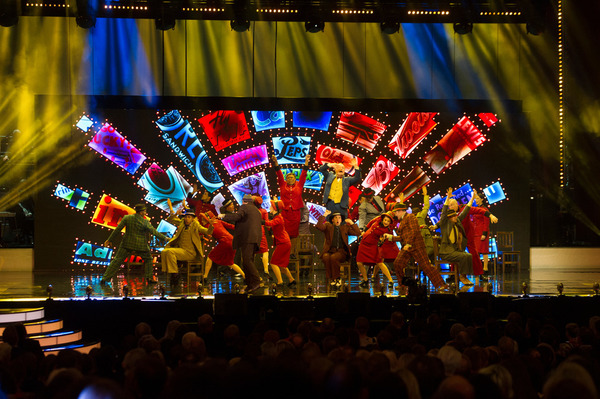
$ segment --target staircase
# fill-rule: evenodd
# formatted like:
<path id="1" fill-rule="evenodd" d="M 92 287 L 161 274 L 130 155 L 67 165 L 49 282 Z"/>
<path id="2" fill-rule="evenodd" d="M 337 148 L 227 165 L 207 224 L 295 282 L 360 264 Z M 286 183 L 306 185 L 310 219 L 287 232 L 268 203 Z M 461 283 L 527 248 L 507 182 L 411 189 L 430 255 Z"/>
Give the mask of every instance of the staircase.
<path id="1" fill-rule="evenodd" d="M 54 320 L 48 320 L 44 319 L 45 313 L 43 308 L 16 308 L 12 309 L 0 309 L 0 337 L 6 326 L 15 323 L 23 323 L 27 332 L 28 338 L 38 340 L 45 355 L 56 354 L 60 351 L 66 349 L 73 349 L 83 353 L 88 353 L 94 348 L 100 348 L 100 342 L 87 342 L 83 340 L 83 333 L 79 330 L 71 331 L 63 330 L 63 321 L 58 319 Z"/>

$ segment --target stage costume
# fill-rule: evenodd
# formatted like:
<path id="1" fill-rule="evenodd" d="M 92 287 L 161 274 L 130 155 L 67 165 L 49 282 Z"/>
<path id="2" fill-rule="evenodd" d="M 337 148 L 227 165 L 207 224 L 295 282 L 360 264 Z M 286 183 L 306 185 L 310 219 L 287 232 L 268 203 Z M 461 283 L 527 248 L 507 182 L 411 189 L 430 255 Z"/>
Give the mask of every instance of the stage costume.
<path id="1" fill-rule="evenodd" d="M 382 258 L 384 262 L 393 262 L 398 254 L 399 253 L 399 249 L 396 243 L 388 240 L 387 240 L 379 244 L 379 253 Z M 370 229 L 374 225 L 380 224 L 381 220 L 381 216 L 377 216 L 369 222 L 366 226 L 366 230 Z M 394 218 L 393 223 L 388 227 L 393 231 L 398 221 Z"/>
<path id="2" fill-rule="evenodd" d="M 204 214 L 210 211 L 215 215 L 218 215 L 214 204 L 210 203 L 206 203 L 199 199 L 195 199 L 189 194 L 186 200 L 189 207 L 194 209 L 196 217 L 200 219 L 202 214 Z"/>
<path id="3" fill-rule="evenodd" d="M 285 221 L 280 213 L 275 214 L 271 220 L 265 220 L 265 225 L 269 227 L 273 230 L 274 244 L 275 248 L 271 257 L 270 263 L 281 268 L 286 268 L 288 267 L 291 250 L 291 243 L 290 238 L 285 228 Z"/>
<path id="4" fill-rule="evenodd" d="M 213 263 L 218 265 L 229 266 L 234 264 L 235 251 L 232 246 L 233 240 L 233 236 L 229 233 L 228 229 L 234 229 L 235 225 L 220 220 L 216 220 L 213 225 L 215 230 L 212 233 L 212 237 L 216 240 L 217 244 L 208 255 L 209 259 L 211 259 Z"/>
<path id="5" fill-rule="evenodd" d="M 473 269 L 473 274 L 478 275 L 483 274 L 483 268 L 477 247 L 477 241 L 480 241 L 481 234 L 478 236 L 471 221 L 471 216 L 476 215 L 482 216 L 488 218 L 488 227 L 489 225 L 489 218 L 490 212 L 484 208 L 478 207 L 471 207 L 466 217 L 461 221 L 467 237 L 467 248 L 472 257 Z M 465 208 L 463 205 L 461 211 Z M 483 252 L 487 252 L 487 248 L 486 250 Z"/>
<path id="6" fill-rule="evenodd" d="M 473 226 L 473 234 L 475 242 L 477 252 L 481 253 L 485 253 L 489 252 L 489 243 L 490 233 L 489 229 L 490 223 L 489 215 L 489 210 L 484 207 L 476 207 L 475 209 L 483 209 L 486 213 L 470 213 L 471 222 Z M 485 239 L 481 239 L 481 237 L 485 237 Z"/>
<path id="7" fill-rule="evenodd" d="M 394 268 L 398 281 L 401 282 L 404 275 L 404 270 L 411 257 L 416 261 L 421 269 L 428 277 L 436 288 L 443 286 L 444 282 L 439 272 L 432 267 L 427 254 L 425 242 L 423 238 L 417 217 L 412 214 L 405 213 L 400 221 L 396 231 L 397 235 L 392 238 L 391 242 L 401 242 L 402 248 L 397 255 L 394 261 Z M 407 245 L 412 246 L 407 250 L 403 249 Z"/>
<path id="8" fill-rule="evenodd" d="M 356 260 L 358 262 L 372 264 L 381 263 L 383 259 L 379 244 L 380 238 L 385 234 L 392 234 L 392 226 L 385 227 L 379 223 L 373 223 L 371 227 L 363 234 L 358 249 Z"/>
<path id="9" fill-rule="evenodd" d="M 433 241 L 431 233 L 427 224 L 426 220 L 430 206 L 429 196 L 426 194 L 424 194 L 423 202 L 423 206 L 422 210 L 415 214 L 419 224 L 420 232 L 424 240 L 425 246 L 429 260 L 433 260 L 433 254 L 434 256 L 433 247 Z"/>
<path id="10" fill-rule="evenodd" d="M 361 180 L 361 173 L 359 168 L 355 168 L 355 176 L 349 177 L 337 178 L 335 174 L 330 172 L 328 164 L 323 164 L 318 170 L 323 173 L 325 183 L 323 195 L 323 201 L 327 210 L 329 210 L 332 214 L 338 212 L 342 214 L 342 219 L 344 220 L 348 218 L 349 196 L 349 187 L 358 184 Z"/>
<path id="11" fill-rule="evenodd" d="M 281 202 L 282 202 L 281 214 L 284 220 L 286 230 L 290 238 L 294 238 L 298 236 L 298 232 L 301 215 L 301 210 L 304 206 L 302 196 L 307 175 L 307 170 L 303 168 L 299 180 L 292 185 L 288 185 L 279 166 L 277 169 L 277 175 L 280 191 Z"/>
<path id="12" fill-rule="evenodd" d="M 245 273 L 245 280 L 249 291 L 254 290 L 260 286 L 260 279 L 254 263 L 254 254 L 257 250 L 262 237 L 261 224 L 262 219 L 261 214 L 257 207 L 252 203 L 253 199 L 251 195 L 245 195 L 242 204 L 236 213 L 228 214 L 224 215 L 222 220 L 235 225 L 232 247 L 235 249 L 239 249 L 242 254 L 243 269 Z"/>
<path id="13" fill-rule="evenodd" d="M 261 227 L 262 232 L 262 236 L 260 244 L 258 251 L 259 254 L 268 253 L 269 251 L 268 241 L 267 241 L 265 228 L 263 224 Z M 268 212 L 262 207 L 258 209 L 261 213 L 262 220 L 267 221 L 268 219 Z"/>
<path id="14" fill-rule="evenodd" d="M 170 215 L 167 221 L 172 224 L 178 226 L 173 238 L 166 244 L 165 248 L 161 253 L 161 268 L 163 272 L 172 273 L 178 273 L 177 261 L 189 261 L 196 260 L 204 257 L 204 251 L 202 239 L 201 235 L 208 236 L 213 232 L 213 226 L 205 227 L 201 225 L 195 217 L 188 227 L 183 220 L 175 215 Z"/>
<path id="15" fill-rule="evenodd" d="M 379 196 L 374 196 L 370 202 L 366 200 L 360 205 L 358 210 L 359 216 L 358 222 L 360 230 L 367 230 L 369 222 L 378 216 L 385 211 L 385 206 L 382 200 Z"/>
<path id="16" fill-rule="evenodd" d="M 360 236 L 360 231 L 355 223 L 350 224 L 344 223 L 337 227 L 338 231 L 336 235 L 336 226 L 329 222 L 325 222 L 325 217 L 321 215 L 318 220 L 316 228 L 324 233 L 324 241 L 321 258 L 325 266 L 327 280 L 340 279 L 340 264 L 346 260 L 351 251 L 348 242 L 348 234 Z M 334 237 L 336 242 L 334 242 Z"/>
<path id="17" fill-rule="evenodd" d="M 150 224 L 149 220 L 137 213 L 124 216 L 115 229 L 110 235 L 107 241 L 111 243 L 124 228 L 126 229 L 120 244 L 114 256 L 104 274 L 101 282 L 111 279 L 117 272 L 124 260 L 134 252 L 143 259 L 145 267 L 145 276 L 148 280 L 152 277 L 153 267 L 153 261 L 148 242 L 150 234 L 162 240 L 167 241 L 168 237 L 159 232 Z"/>
<path id="18" fill-rule="evenodd" d="M 471 207 L 470 205 L 465 206 L 463 210 L 458 216 L 458 220 L 455 224 L 447 217 L 448 211 L 448 205 L 444 205 L 442 209 L 441 215 L 439 223 L 442 237 L 440 245 L 439 252 L 441 259 L 450 263 L 456 263 L 458 266 L 458 273 L 462 275 L 468 275 L 473 274 L 473 266 L 471 254 L 465 252 L 467 241 L 467 236 L 462 223 L 460 223 L 468 214 Z"/>

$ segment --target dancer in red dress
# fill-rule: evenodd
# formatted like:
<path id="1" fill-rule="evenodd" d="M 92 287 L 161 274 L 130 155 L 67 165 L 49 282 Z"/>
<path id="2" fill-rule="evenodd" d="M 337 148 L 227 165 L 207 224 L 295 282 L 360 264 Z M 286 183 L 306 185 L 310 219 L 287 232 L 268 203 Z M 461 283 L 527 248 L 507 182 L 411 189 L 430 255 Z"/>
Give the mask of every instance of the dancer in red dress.
<path id="1" fill-rule="evenodd" d="M 281 273 L 282 269 L 289 281 L 288 286 L 291 287 L 296 285 L 296 281 L 293 277 L 288 268 L 289 260 L 291 249 L 291 242 L 284 225 L 285 223 L 283 218 L 280 213 L 280 207 L 281 201 L 272 200 L 270 212 L 272 219 L 265 221 L 265 225 L 272 228 L 275 248 L 271 257 L 271 267 L 277 279 L 277 284 L 283 284 Z"/>
<path id="2" fill-rule="evenodd" d="M 216 215 L 217 213 L 215 206 L 211 202 L 213 195 L 205 189 L 203 191 L 199 198 L 193 198 L 198 191 L 198 187 L 196 183 L 194 183 L 193 188 L 193 193 L 189 194 L 186 200 L 189 207 L 194 209 L 197 219 L 200 221 L 202 217 L 201 215 L 209 211 Z"/>
<path id="3" fill-rule="evenodd" d="M 266 236 L 265 228 L 263 224 L 262 229 L 262 237 L 260 245 L 258 252 L 260 255 L 264 273 L 268 280 L 273 280 L 269 275 L 268 262 L 269 248 Z M 263 207 L 262 209 L 263 200 L 261 196 L 254 196 L 254 203 L 261 213 L 262 219 L 266 221 L 268 218 L 268 213 Z"/>
<path id="4" fill-rule="evenodd" d="M 218 242 L 208 255 L 206 260 L 203 281 L 206 281 L 213 263 L 220 265 L 228 266 L 245 279 L 245 273 L 239 266 L 234 263 L 235 250 L 232 248 L 233 238 L 232 234 L 227 229 L 234 229 L 234 225 L 218 219 L 215 214 L 210 211 L 205 214 L 202 214 L 202 218 L 208 222 L 210 220 L 214 228 L 211 236 Z"/>
<path id="5" fill-rule="evenodd" d="M 369 229 L 362 235 L 362 239 L 358 249 L 357 258 L 357 265 L 362 277 L 360 285 L 364 288 L 368 286 L 368 279 L 364 264 L 375 264 L 374 272 L 380 269 L 384 274 L 388 280 L 388 286 L 393 289 L 393 280 L 388 268 L 383 262 L 383 257 L 380 250 L 380 244 L 384 234 L 392 234 L 394 215 L 389 212 L 381 215 L 378 223 L 373 223 Z"/>
<path id="6" fill-rule="evenodd" d="M 271 157 L 276 170 L 280 192 L 281 203 L 281 214 L 285 223 L 285 228 L 292 242 L 292 250 L 295 255 L 296 242 L 299 232 L 299 226 L 301 218 L 301 211 L 304 206 L 304 202 L 302 197 L 304 189 L 304 185 L 307 177 L 307 172 L 306 167 L 302 171 L 299 180 L 296 180 L 295 173 L 287 173 L 284 179 L 284 177 L 275 155 Z M 309 165 L 310 156 L 306 155 L 305 167 Z"/>
<path id="7" fill-rule="evenodd" d="M 471 222 L 473 226 L 473 232 L 476 249 L 478 253 L 484 253 L 483 258 L 483 271 L 484 273 L 488 272 L 488 261 L 489 261 L 487 252 L 489 252 L 490 222 L 490 218 L 485 214 L 490 212 L 484 205 L 484 199 L 478 195 L 474 198 L 477 205 L 476 209 L 481 209 L 485 211 L 484 213 L 470 213 Z"/>

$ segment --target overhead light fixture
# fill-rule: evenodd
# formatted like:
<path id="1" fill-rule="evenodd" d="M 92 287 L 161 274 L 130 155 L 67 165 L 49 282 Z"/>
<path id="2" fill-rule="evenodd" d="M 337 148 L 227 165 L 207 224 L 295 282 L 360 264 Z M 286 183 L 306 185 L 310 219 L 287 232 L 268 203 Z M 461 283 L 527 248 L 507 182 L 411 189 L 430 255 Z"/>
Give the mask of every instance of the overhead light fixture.
<path id="1" fill-rule="evenodd" d="M 462 35 L 471 33 L 473 29 L 473 23 L 471 22 L 455 22 L 453 26 L 455 34 L 456 33 Z"/>
<path id="2" fill-rule="evenodd" d="M 175 29 L 176 22 L 174 16 L 168 15 L 165 14 L 155 19 L 155 26 L 157 30 L 165 31 L 167 30 L 171 30 Z"/>
<path id="3" fill-rule="evenodd" d="M 17 25 L 18 21 L 19 13 L 18 7 L 21 2 L 13 1 L 2 1 L 0 5 L 0 26 L 7 27 L 11 27 Z"/>
<path id="4" fill-rule="evenodd" d="M 175 18 L 175 14 L 174 5 L 169 2 L 161 0 L 157 0 L 152 10 L 155 18 L 155 25 L 156 29 L 162 31 L 171 30 L 175 29 L 176 22 Z"/>
<path id="5" fill-rule="evenodd" d="M 96 22 L 96 11 L 91 1 L 87 0 L 77 0 L 76 3 L 76 18 L 75 18 L 77 26 L 78 26 L 84 29 L 89 29 L 94 27 Z"/>
<path id="6" fill-rule="evenodd" d="M 382 33 L 391 34 L 389 35 L 399 32 L 400 24 L 399 22 L 395 21 L 385 21 L 380 23 L 380 28 L 382 32 Z"/>
<path id="7" fill-rule="evenodd" d="M 305 22 L 305 30 L 308 32 L 312 33 L 316 33 L 324 31 L 325 24 L 323 21 L 319 20 L 311 20 L 313 21 L 309 21 Z"/>
<path id="8" fill-rule="evenodd" d="M 235 19 L 230 21 L 230 25 L 231 29 L 237 32 L 244 32 L 249 30 L 250 26 L 250 21 L 246 19 Z"/>

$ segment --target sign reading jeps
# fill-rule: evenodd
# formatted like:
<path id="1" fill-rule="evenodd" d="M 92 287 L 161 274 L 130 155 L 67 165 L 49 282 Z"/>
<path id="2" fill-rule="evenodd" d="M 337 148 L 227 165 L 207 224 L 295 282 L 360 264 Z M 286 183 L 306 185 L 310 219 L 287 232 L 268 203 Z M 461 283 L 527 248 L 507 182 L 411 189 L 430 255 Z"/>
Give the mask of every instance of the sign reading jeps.
<path id="1" fill-rule="evenodd" d="M 274 152 L 279 164 L 304 164 L 310 149 L 311 136 L 289 136 L 285 137 L 272 137 Z"/>
<path id="2" fill-rule="evenodd" d="M 223 186 L 223 184 L 218 174 L 189 122 L 183 119 L 177 110 L 172 110 L 157 120 L 156 123 L 162 132 L 161 136 L 169 145 L 184 163 L 194 174 L 209 192 L 213 192 Z"/>

